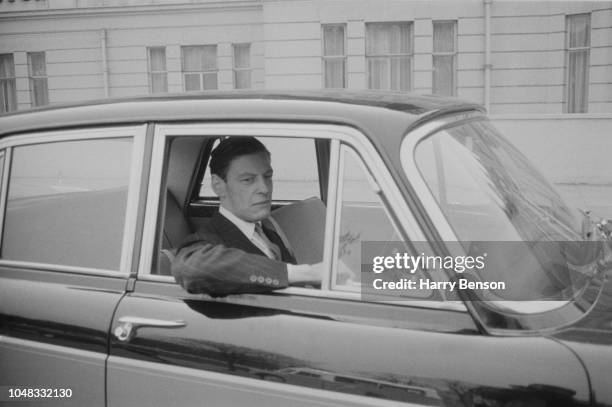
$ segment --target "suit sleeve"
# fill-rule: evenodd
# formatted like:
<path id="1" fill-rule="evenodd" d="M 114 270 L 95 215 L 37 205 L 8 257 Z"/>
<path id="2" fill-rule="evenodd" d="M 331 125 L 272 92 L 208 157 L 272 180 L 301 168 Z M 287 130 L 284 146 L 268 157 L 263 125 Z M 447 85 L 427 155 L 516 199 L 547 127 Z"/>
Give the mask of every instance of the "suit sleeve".
<path id="1" fill-rule="evenodd" d="M 288 287 L 287 264 L 256 254 L 251 254 L 240 249 L 227 247 L 218 240 L 215 236 L 198 233 L 189 237 L 176 254 L 171 266 L 171 270 L 177 282 L 186 290 L 191 293 L 203 293 L 215 296 L 231 294 L 266 292 L 286 287 Z"/>

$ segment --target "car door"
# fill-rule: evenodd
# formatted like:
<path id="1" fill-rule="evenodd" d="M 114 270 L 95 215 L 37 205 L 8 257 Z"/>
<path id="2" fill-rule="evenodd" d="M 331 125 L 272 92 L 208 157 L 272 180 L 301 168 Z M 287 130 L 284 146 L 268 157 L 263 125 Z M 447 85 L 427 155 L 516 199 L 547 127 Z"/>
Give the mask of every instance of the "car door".
<path id="1" fill-rule="evenodd" d="M 2 249 L 0 263 L 0 385 L 3 391 L 0 401 L 9 405 L 37 405 L 42 402 L 65 406 L 105 406 L 105 367 L 107 355 L 108 333 L 114 310 L 125 291 L 130 269 L 134 243 L 144 148 L 145 125 L 109 128 L 93 128 L 28 134 L 2 140 L 4 174 L 2 188 Z"/>
<path id="2" fill-rule="evenodd" d="M 359 290 L 362 267 L 361 250 L 363 242 L 407 241 L 406 251 L 430 254 L 433 250 L 424 239 L 419 222 L 410 212 L 387 168 L 362 133 L 348 127 L 319 124 L 219 124 L 158 125 L 155 135 L 149 193 L 138 279 L 121 302 L 113 319 L 108 370 L 108 405 L 142 404 L 163 406 L 220 405 L 390 405 L 485 405 L 506 401 L 548 402 L 555 389 L 569 390 L 571 402 L 588 400 L 588 386 L 580 364 L 565 348 L 544 338 L 496 338 L 483 335 L 462 303 L 449 300 L 436 290 L 421 290 L 400 298 L 365 295 Z M 329 160 L 324 164 L 328 173 L 323 232 L 323 261 L 327 270 L 319 288 L 294 287 L 263 294 L 247 294 L 218 297 L 186 293 L 170 276 L 158 273 L 163 227 L 163 208 L 173 164 L 163 160 L 174 157 L 171 147 L 178 137 L 202 138 L 202 152 L 206 138 L 232 135 L 329 141 Z M 177 199 L 184 213 L 193 194 L 187 191 Z M 190 160 L 188 153 L 180 161 L 183 165 Z M 561 372 L 550 378 L 550 369 Z M 199 173 L 194 164 L 192 174 Z"/>

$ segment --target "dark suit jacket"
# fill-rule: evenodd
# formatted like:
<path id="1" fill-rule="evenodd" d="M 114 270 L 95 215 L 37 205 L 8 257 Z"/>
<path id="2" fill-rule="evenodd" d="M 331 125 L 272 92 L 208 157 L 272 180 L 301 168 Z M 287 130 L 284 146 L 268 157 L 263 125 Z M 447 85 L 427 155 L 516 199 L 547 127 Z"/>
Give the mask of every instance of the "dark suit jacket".
<path id="1" fill-rule="evenodd" d="M 264 292 L 288 286 L 287 263 L 295 263 L 295 259 L 283 244 L 280 238 L 264 220 L 262 224 L 266 236 L 281 249 L 282 262 L 270 259 L 251 242 L 233 223 L 219 213 L 215 213 L 204 226 L 195 233 L 188 236 L 178 250 L 171 266 L 171 271 L 178 283 L 191 293 L 204 293 L 212 295 Z"/>

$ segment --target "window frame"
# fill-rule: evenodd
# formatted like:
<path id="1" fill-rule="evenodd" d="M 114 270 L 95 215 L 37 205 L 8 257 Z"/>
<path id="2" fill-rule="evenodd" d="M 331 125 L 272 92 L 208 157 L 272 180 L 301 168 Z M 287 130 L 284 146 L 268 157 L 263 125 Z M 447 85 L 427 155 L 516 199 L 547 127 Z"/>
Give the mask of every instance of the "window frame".
<path id="1" fill-rule="evenodd" d="M 414 58 L 415 52 L 414 39 L 414 21 L 372 21 L 368 22 L 365 22 L 365 45 L 366 79 L 365 88 L 368 89 L 375 89 L 370 87 L 370 79 L 369 58 L 384 58 L 390 61 L 394 58 L 403 57 L 407 57 L 409 61 L 409 78 L 408 89 L 394 89 L 390 86 L 388 90 L 383 88 L 375 90 L 382 90 L 402 92 L 411 92 L 414 87 Z M 409 38 L 409 53 L 383 54 L 368 54 L 368 26 L 381 25 L 391 26 L 394 25 L 400 25 L 405 24 L 408 26 Z M 389 69 L 391 69 L 391 65 L 389 63 Z"/>
<path id="2" fill-rule="evenodd" d="M 252 71 L 253 71 L 251 54 L 252 48 L 252 43 L 243 42 L 241 43 L 232 43 L 232 71 L 233 89 L 252 89 Z M 248 51 L 249 63 L 247 68 L 240 68 L 236 66 L 236 49 L 240 46 L 248 46 Z M 245 88 L 240 88 L 236 87 L 237 81 L 236 79 L 237 73 L 243 73 L 248 71 L 249 75 L 249 86 Z"/>
<path id="3" fill-rule="evenodd" d="M 592 18 L 591 13 L 578 13 L 574 14 L 567 14 L 565 18 L 565 86 L 564 95 L 565 99 L 564 104 L 564 112 L 573 114 L 578 113 L 588 113 L 589 103 L 590 70 L 591 66 L 590 62 L 592 29 Z M 570 67 L 570 54 L 584 52 L 587 63 L 586 71 L 584 75 L 584 85 L 585 93 L 584 98 L 585 102 L 584 111 L 570 111 L 570 82 L 571 78 Z M 571 47 L 570 40 L 571 36 L 570 27 L 570 18 L 577 16 L 582 16 L 584 15 L 588 16 L 587 25 L 587 46 L 575 47 Z"/>
<path id="4" fill-rule="evenodd" d="M 160 93 L 168 93 L 168 78 L 167 59 L 166 46 L 153 46 L 151 47 L 147 47 L 148 69 L 149 93 L 153 94 Z M 152 64 L 152 60 L 151 53 L 155 50 L 163 50 L 164 54 L 164 62 L 165 70 L 153 70 Z M 161 75 L 163 74 L 166 80 L 165 82 L 166 86 L 164 91 L 154 91 L 153 86 L 153 75 Z"/>
<path id="5" fill-rule="evenodd" d="M 219 69 L 218 44 L 200 44 L 198 45 L 185 45 L 181 46 L 181 69 L 183 85 L 183 92 L 189 92 L 214 91 L 219 89 Z M 201 67 L 201 70 L 195 71 L 185 71 L 185 60 L 184 53 L 186 48 L 201 48 L 203 49 L 207 47 L 214 47 L 216 56 L 215 57 L 215 70 L 204 70 L 204 67 Z M 186 84 L 185 75 L 190 74 L 195 74 L 199 74 L 200 86 L 198 90 L 186 90 Z M 213 89 L 204 89 L 204 77 L 208 74 L 215 74 L 216 78 L 216 87 Z"/>
<path id="6" fill-rule="evenodd" d="M 2 167 L 0 170 L 2 175 L 0 181 L 0 255 L 1 253 L 2 241 L 4 234 L 4 223 L 6 206 L 6 202 L 8 194 L 9 168 L 9 164 L 12 158 L 12 149 L 7 147 L 0 150 L 0 154 L 3 158 L 2 163 Z M 0 256 L 0 262 L 3 260 Z"/>
<path id="7" fill-rule="evenodd" d="M 323 262 L 326 266 L 325 277 L 322 281 L 321 289 L 315 289 L 292 287 L 274 291 L 272 295 L 293 295 L 350 300 L 362 302 L 360 293 L 330 289 L 337 260 L 333 258 L 336 248 L 336 228 L 340 156 L 341 145 L 348 145 L 355 151 L 367 168 L 369 174 L 378 186 L 383 204 L 404 239 L 420 243 L 430 250 L 430 246 L 415 217 L 408 207 L 399 189 L 377 151 L 365 135 L 356 129 L 347 126 L 334 124 L 310 124 L 262 122 L 219 122 L 210 123 L 156 124 L 154 134 L 151 169 L 150 173 L 141 249 L 137 279 L 142 281 L 165 283 L 174 288 L 169 288 L 173 293 L 180 289 L 172 276 L 151 274 L 154 258 L 157 254 L 158 225 L 160 224 L 161 192 L 165 182 L 165 158 L 168 152 L 166 148 L 168 139 L 175 136 L 212 137 L 217 136 L 241 136 L 295 138 L 326 139 L 331 140 L 330 161 L 326 219 L 335 221 L 326 221 Z M 467 311 L 463 303 L 456 301 L 437 301 L 408 299 L 404 301 L 387 301 L 392 304 L 431 309 L 443 309 L 455 311 Z M 233 295 L 232 299 L 249 302 L 249 295 Z M 198 298 L 209 298 L 203 295 L 186 293 L 182 291 L 182 295 Z"/>
<path id="8" fill-rule="evenodd" d="M 348 66 L 347 49 L 348 45 L 347 34 L 347 23 L 330 23 L 328 24 L 321 24 L 321 38 L 322 80 L 321 87 L 328 89 L 346 89 L 348 84 Z M 343 34 L 343 55 L 325 55 L 325 27 L 341 27 Z M 331 61 L 334 60 L 343 60 L 343 83 L 341 87 L 326 87 L 325 66 L 327 61 Z"/>
<path id="9" fill-rule="evenodd" d="M 8 136 L 0 141 L 0 150 L 5 150 L 5 160 L 0 201 L 1 214 L 0 247 L 4 236 L 4 227 L 5 215 L 12 162 L 13 149 L 25 146 L 61 142 L 126 138 L 132 138 L 132 148 L 125 219 L 123 229 L 123 239 L 121 247 L 121 256 L 118 270 L 114 270 L 77 266 L 62 265 L 0 258 L 0 267 L 6 267 L 32 269 L 41 269 L 47 271 L 55 271 L 79 274 L 90 274 L 126 278 L 131 273 L 134 263 L 137 259 L 133 255 L 137 246 L 136 237 L 137 222 L 142 181 L 145 177 L 143 170 L 147 124 L 118 127 L 84 127 L 77 129 L 45 131 L 28 133 L 16 136 Z"/>
<path id="10" fill-rule="evenodd" d="M 12 76 L 6 76 L 0 77 L 0 83 L 12 83 L 13 93 L 10 95 L 6 94 L 7 98 L 4 100 L 5 92 L 0 96 L 4 101 L 3 106 L 6 106 L 6 110 L 0 110 L 0 113 L 6 113 L 18 110 L 17 92 L 16 83 L 16 79 L 14 57 L 14 53 L 4 53 L 0 55 L 0 57 L 7 57 L 12 67 Z M 15 107 L 11 109 L 11 103 L 9 103 L 9 100 L 12 96 L 13 107 Z M 2 88 L 0 85 L 0 89 Z M 7 89 L 7 87 L 4 88 Z"/>
<path id="11" fill-rule="evenodd" d="M 404 235 L 388 206 L 383 197 L 381 188 L 358 150 L 346 143 L 341 143 L 339 148 L 335 204 L 336 206 L 334 223 L 333 250 L 332 257 L 333 261 L 331 269 L 331 289 L 338 291 L 352 291 L 347 288 L 337 284 L 337 277 L 339 258 L 339 245 L 341 230 L 343 198 L 345 179 L 347 155 L 353 154 L 358 161 L 358 165 L 367 180 L 370 187 L 380 200 L 381 204 L 389 222 L 398 235 Z M 413 297 L 406 297 L 412 301 Z"/>
<path id="12" fill-rule="evenodd" d="M 435 86 L 435 67 L 434 60 L 436 56 L 452 56 L 452 85 L 451 94 L 449 95 L 439 94 L 445 96 L 457 96 L 457 78 L 458 40 L 458 20 L 432 20 L 432 93 L 434 92 Z M 436 23 L 443 23 L 452 24 L 453 30 L 453 52 L 446 52 L 436 51 L 434 48 L 435 42 L 434 38 L 435 34 L 435 27 Z"/>
<path id="13" fill-rule="evenodd" d="M 35 52 L 27 52 L 28 77 L 29 81 L 30 101 L 32 107 L 44 106 L 50 104 L 48 81 L 48 77 L 46 67 L 46 51 L 37 51 Z M 33 68 L 32 59 L 34 55 L 42 55 L 44 69 L 45 67 L 44 75 L 35 75 L 33 72 Z M 36 100 L 35 83 L 36 80 L 42 80 L 45 88 L 46 100 L 40 102 Z"/>
<path id="14" fill-rule="evenodd" d="M 423 124 L 407 133 L 404 138 L 400 146 L 400 158 L 404 174 L 410 183 L 422 205 L 427 208 L 428 214 L 432 222 L 439 234 L 443 242 L 456 242 L 460 241 L 452 228 L 448 222 L 434 195 L 429 188 L 418 167 L 414 158 L 415 151 L 419 143 L 430 135 L 443 129 L 448 126 L 454 126 L 462 120 L 474 117 L 481 120 L 486 117 L 477 111 L 464 113 L 452 113 L 445 117 L 441 117 Z M 456 256 L 467 254 L 467 253 L 451 253 Z M 451 245 L 454 247 L 458 245 Z"/>

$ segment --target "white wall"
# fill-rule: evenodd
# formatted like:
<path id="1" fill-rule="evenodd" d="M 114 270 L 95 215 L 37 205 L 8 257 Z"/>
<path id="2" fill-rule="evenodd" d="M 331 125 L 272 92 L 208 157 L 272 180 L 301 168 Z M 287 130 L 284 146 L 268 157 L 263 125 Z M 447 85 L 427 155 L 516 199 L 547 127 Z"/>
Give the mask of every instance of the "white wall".
<path id="1" fill-rule="evenodd" d="M 347 82 L 350 89 L 366 88 L 365 38 L 365 23 L 378 21 L 411 21 L 414 25 L 413 91 L 420 93 L 432 93 L 432 20 L 456 19 L 458 25 L 457 96 L 479 103 L 484 103 L 485 26 L 483 2 L 475 0 L 447 1 L 346 0 L 296 0 L 292 1 L 263 1 L 264 47 L 267 88 L 317 88 L 322 86 L 321 40 L 321 23 L 346 23 L 347 47 Z M 591 34 L 589 104 L 589 113 L 612 112 L 612 1 L 505 1 L 493 0 L 492 5 L 491 36 L 491 112 L 517 114 L 563 114 L 566 88 L 566 14 L 591 13 Z"/>
<path id="2" fill-rule="evenodd" d="M 600 115 L 578 115 L 574 117 L 567 115 L 514 116 L 506 115 L 492 115 L 491 119 L 494 124 L 509 140 L 526 154 L 528 158 L 538 166 L 547 177 L 556 183 L 571 183 L 612 184 L 612 114 Z"/>
<path id="3" fill-rule="evenodd" d="M 429 94 L 432 90 L 432 20 L 457 19 L 458 35 L 457 76 L 457 96 L 479 103 L 484 103 L 484 6 L 481 0 L 443 0 L 427 1 L 405 0 L 234 0 L 221 2 L 208 0 L 47 0 L 0 2 L 0 53 L 10 52 L 15 55 L 20 110 L 30 106 L 25 55 L 29 51 L 47 51 L 50 103 L 100 98 L 104 96 L 99 30 L 107 29 L 110 96 L 124 96 L 148 93 L 146 46 L 166 46 L 169 92 L 180 92 L 183 88 L 180 55 L 181 45 L 218 44 L 219 89 L 232 89 L 231 44 L 235 42 L 252 42 L 253 88 L 319 88 L 323 86 L 321 23 L 344 23 L 347 28 L 347 82 L 350 89 L 366 88 L 365 23 L 380 21 L 412 21 L 414 29 L 413 91 Z M 591 12 L 591 31 L 589 113 L 612 112 L 612 1 L 521 1 L 493 0 L 491 28 L 492 66 L 490 111 L 495 114 L 558 114 L 564 111 L 566 14 Z"/>
<path id="4" fill-rule="evenodd" d="M 612 114 L 587 114 L 583 115 L 549 115 L 529 116 L 491 115 L 492 122 L 515 146 L 521 150 L 544 175 L 555 184 L 561 193 L 572 206 L 592 210 L 595 215 L 603 217 L 612 217 Z"/>
<path id="5" fill-rule="evenodd" d="M 239 7 L 214 5 L 214 7 L 191 5 L 187 8 L 160 9 L 156 6 L 124 12 L 120 9 L 110 10 L 93 9 L 86 12 L 72 10 L 68 13 L 58 10 L 43 13 L 39 12 L 35 18 L 28 18 L 27 13 L 11 18 L 2 12 L 16 4 L 3 2 L 0 6 L 0 53 L 14 53 L 19 109 L 30 108 L 30 100 L 26 52 L 45 51 L 50 103 L 72 102 L 105 98 L 101 31 L 106 30 L 109 89 L 109 97 L 134 96 L 148 94 L 148 75 L 147 46 L 166 46 L 169 92 L 183 92 L 180 54 L 182 45 L 195 45 L 216 44 L 218 55 L 218 89 L 233 89 L 232 56 L 232 43 L 251 43 L 252 88 L 264 88 L 263 31 L 261 21 L 261 7 L 243 4 Z"/>

